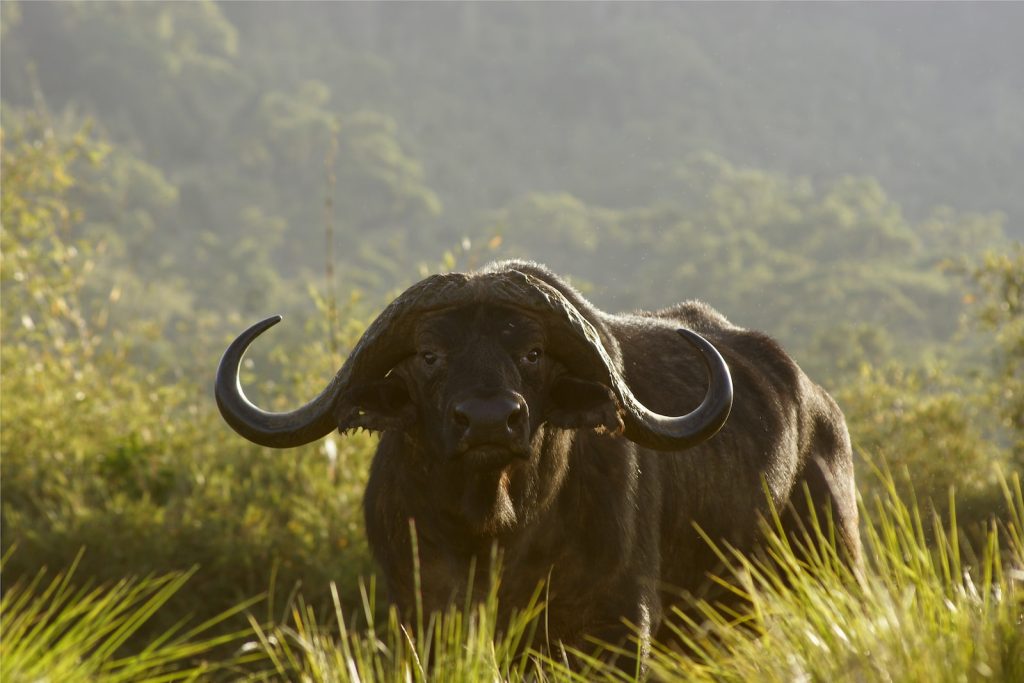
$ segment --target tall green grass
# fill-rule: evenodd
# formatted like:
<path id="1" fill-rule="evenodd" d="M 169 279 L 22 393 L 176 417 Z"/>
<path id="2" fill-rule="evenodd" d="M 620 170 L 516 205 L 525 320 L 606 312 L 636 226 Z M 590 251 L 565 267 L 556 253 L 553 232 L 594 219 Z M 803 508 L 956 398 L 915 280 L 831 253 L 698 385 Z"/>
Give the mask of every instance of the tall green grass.
<path id="1" fill-rule="evenodd" d="M 31 580 L 6 587 L 0 606 L 0 680 L 9 683 L 49 681 L 66 683 L 102 681 L 108 683 L 148 681 L 153 683 L 205 679 L 228 663 L 212 659 L 217 650 L 240 639 L 240 633 L 206 635 L 218 624 L 250 606 L 253 600 L 187 630 L 182 622 L 135 648 L 130 643 L 147 621 L 184 587 L 194 571 L 124 580 L 109 586 L 76 586 L 74 579 L 77 563 L 48 580 L 42 570 Z M 238 656 L 232 664 L 241 664 L 248 657 Z"/>
<path id="2" fill-rule="evenodd" d="M 619 671 L 581 652 L 571 659 L 544 639 L 542 588 L 531 605 L 504 624 L 498 617 L 498 580 L 494 577 L 485 600 L 429 616 L 418 610 L 409 625 L 392 610 L 379 622 L 373 582 L 363 588 L 357 613 L 346 613 L 336 588 L 330 614 L 319 614 L 299 596 L 291 600 L 287 619 L 269 626 L 250 618 L 251 629 L 233 656 L 214 663 L 202 659 L 239 634 L 202 639 L 211 622 L 187 631 L 171 630 L 128 657 L 117 654 L 134 630 L 186 584 L 187 574 L 124 582 L 103 589 L 73 589 L 70 570 L 45 585 L 42 579 L 8 588 L 3 600 L 2 680 L 160 681 L 223 678 L 269 681 L 335 682 L 630 681 L 649 679 L 672 681 L 1024 681 L 1024 498 L 1018 476 L 1002 480 L 1008 515 L 991 523 L 979 548 L 970 547 L 958 527 L 953 503 L 949 519 L 925 519 L 917 502 L 900 498 L 891 477 L 883 476 L 884 492 L 861 505 L 865 563 L 857 572 L 845 566 L 831 541 L 828 520 L 818 520 L 801 540 L 769 530 L 765 553 L 756 559 L 719 547 L 728 569 L 717 579 L 744 600 L 742 611 L 699 602 L 675 616 L 674 629 L 682 647 L 653 643 L 645 672 Z"/>
<path id="3" fill-rule="evenodd" d="M 323 682 L 342 681 L 442 681 L 455 683 L 524 680 L 534 664 L 529 651 L 524 647 L 538 626 L 539 602 L 517 615 L 507 624 L 498 623 L 497 591 L 492 589 L 482 603 L 449 608 L 444 614 L 429 615 L 415 625 L 403 624 L 394 609 L 388 610 L 386 624 L 375 624 L 371 590 L 363 592 L 362 614 L 368 625 L 355 631 L 347 622 L 336 591 L 331 621 L 326 625 L 321 624 L 312 608 L 299 601 L 293 610 L 291 623 L 266 631 L 253 621 L 256 642 L 272 664 L 271 669 L 255 677 L 260 680 L 295 680 Z"/>
<path id="4" fill-rule="evenodd" d="M 702 625 L 692 619 L 679 630 L 697 654 L 687 659 L 663 647 L 655 648 L 651 668 L 663 679 L 750 681 L 1024 681 L 1024 502 L 1018 477 L 1002 481 L 1009 512 L 1004 523 L 991 522 L 982 548 L 970 548 L 956 526 L 955 505 L 950 501 L 951 518 L 924 520 L 916 503 L 899 498 L 891 477 L 882 476 L 885 492 L 861 507 L 866 562 L 862 572 L 853 573 L 843 566 L 833 546 L 821 542 L 828 530 L 823 519 L 799 545 L 810 552 L 797 553 L 794 543 L 779 533 L 769 535 L 769 561 L 757 561 L 730 553 L 732 586 L 752 605 L 738 629 L 735 618 L 701 604 Z"/>
<path id="5" fill-rule="evenodd" d="M 956 526 L 955 507 L 949 520 L 924 520 L 916 502 L 901 500 L 891 477 L 882 475 L 884 493 L 861 505 L 865 563 L 859 572 L 845 567 L 831 539 L 828 520 L 816 520 L 805 539 L 791 539 L 775 530 L 769 531 L 766 553 L 756 560 L 722 547 L 719 551 L 730 570 L 718 579 L 750 605 L 739 612 L 702 602 L 675 616 L 675 634 L 684 647 L 654 643 L 645 673 L 619 671 L 579 652 L 571 665 L 557 650 L 523 652 L 521 646 L 543 630 L 540 602 L 520 615 L 506 628 L 497 622 L 496 590 L 483 603 L 431 617 L 425 625 L 407 627 L 391 612 L 387 625 L 373 624 L 374 605 L 366 598 L 362 608 L 371 625 L 353 630 L 337 599 L 329 623 L 323 625 L 306 605 L 296 606 L 290 623 L 257 632 L 259 645 L 275 665 L 265 676 L 275 680 L 387 682 L 412 681 L 628 681 L 648 679 L 675 681 L 1024 681 L 1024 504 L 1019 477 L 1003 480 L 1009 518 L 991 524 L 981 548 L 970 548 Z"/>

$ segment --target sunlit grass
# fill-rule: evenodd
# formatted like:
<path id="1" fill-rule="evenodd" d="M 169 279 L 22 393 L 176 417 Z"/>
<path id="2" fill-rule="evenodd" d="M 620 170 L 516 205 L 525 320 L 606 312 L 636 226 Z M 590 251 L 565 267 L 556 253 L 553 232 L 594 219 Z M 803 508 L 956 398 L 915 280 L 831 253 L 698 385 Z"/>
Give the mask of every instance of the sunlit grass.
<path id="1" fill-rule="evenodd" d="M 770 532 L 765 554 L 755 559 L 721 548 L 730 570 L 719 581 L 744 600 L 745 609 L 728 609 L 702 602 L 676 617 L 676 635 L 683 647 L 653 643 L 646 671 L 619 671 L 584 653 L 566 654 L 545 640 L 541 587 L 533 603 L 506 623 L 498 619 L 498 580 L 493 576 L 485 599 L 430 616 L 418 608 L 408 624 L 391 608 L 381 622 L 372 581 L 361 590 L 362 603 L 355 613 L 345 613 L 337 589 L 332 586 L 333 610 L 320 615 L 299 596 L 292 599 L 285 621 L 267 626 L 250 617 L 249 633 L 204 638 L 204 634 L 229 613 L 189 630 L 175 628 L 122 654 L 134 633 L 189 580 L 189 573 L 121 582 L 104 588 L 74 588 L 74 567 L 47 582 L 41 572 L 33 581 L 8 587 L 4 596 L 0 678 L 5 681 L 111 681 L 234 680 L 336 682 L 621 681 L 1017 681 L 1024 680 L 1024 496 L 1017 476 L 1002 481 L 1008 509 L 1004 522 L 991 524 L 980 548 L 971 548 L 956 525 L 955 505 L 950 520 L 925 519 L 915 501 L 900 499 L 890 476 L 882 475 L 883 493 L 861 506 L 865 561 L 862 571 L 847 569 L 830 538 L 828 520 L 819 520 L 801 542 Z M 214 649 L 232 643 L 234 654 L 213 659 Z"/>
<path id="2" fill-rule="evenodd" d="M 772 535 L 769 544 L 770 563 L 732 555 L 733 579 L 738 591 L 750 601 L 751 608 L 739 629 L 733 619 L 708 605 L 701 605 L 704 622 L 679 629 L 696 654 L 685 658 L 671 650 L 658 646 L 652 659 L 652 668 L 662 679 L 760 681 L 923 681 L 1024 680 L 1024 503 L 1018 477 L 1004 484 L 1010 519 L 1003 527 L 992 523 L 982 548 L 976 551 L 963 542 L 954 515 L 944 525 L 938 518 L 926 525 L 916 504 L 899 499 L 890 477 L 882 477 L 887 492 L 862 507 L 866 561 L 863 572 L 853 573 L 843 567 L 833 546 L 820 543 L 822 523 L 813 542 L 800 544 L 819 550 L 798 555 L 784 536 Z"/>
<path id="3" fill-rule="evenodd" d="M 268 679 L 323 681 L 631 681 L 643 679 L 701 681 L 1024 681 L 1024 498 L 1016 476 L 1003 485 L 1010 512 L 1004 525 L 992 524 L 982 548 L 970 549 L 957 529 L 956 519 L 924 521 L 916 503 L 901 500 L 889 476 L 882 477 L 886 493 L 862 505 L 865 563 L 862 572 L 846 568 L 828 535 L 828 520 L 819 520 L 802 542 L 770 533 L 765 556 L 756 560 L 722 549 L 731 573 L 720 579 L 750 606 L 738 612 L 700 602 L 687 615 L 677 614 L 676 634 L 685 648 L 654 643 L 646 672 L 620 671 L 578 652 L 571 666 L 556 647 L 547 654 L 522 648 L 526 642 L 543 642 L 543 620 L 539 602 L 504 628 L 498 623 L 495 589 L 483 603 L 431 617 L 421 626 L 403 625 L 393 610 L 386 624 L 373 624 L 374 605 L 364 590 L 365 628 L 353 630 L 335 595 L 335 612 L 324 625 L 307 605 L 297 604 L 290 623 L 267 630 L 254 626 L 258 644 L 274 663 Z"/>
<path id="4" fill-rule="evenodd" d="M 252 624 L 256 639 L 246 647 L 257 647 L 266 653 L 273 669 L 257 677 L 259 680 L 441 682 L 524 681 L 532 671 L 535 681 L 539 672 L 536 655 L 526 646 L 542 626 L 540 592 L 527 608 L 514 615 L 506 624 L 498 620 L 498 583 L 493 574 L 485 600 L 475 603 L 469 600 L 460 608 L 453 606 L 446 613 L 424 614 L 418 605 L 414 624 L 403 623 L 394 607 L 387 611 L 387 623 L 376 624 L 375 616 L 378 613 L 373 597 L 377 593 L 373 582 L 361 588 L 362 603 L 360 615 L 351 615 L 347 620 L 336 589 L 332 590 L 334 610 L 328 625 L 321 624 L 312 607 L 299 600 L 292 610 L 290 622 L 267 630 L 253 620 Z M 351 616 L 357 616 L 366 624 L 353 629 Z"/>
<path id="5" fill-rule="evenodd" d="M 128 682 L 143 681 L 156 682 L 204 679 L 224 664 L 211 659 L 216 649 L 238 640 L 241 634 L 208 635 L 215 626 L 250 605 L 251 600 L 215 618 L 188 629 L 181 623 L 138 647 L 125 647 L 145 623 L 185 586 L 194 571 L 120 581 L 110 586 L 78 587 L 73 583 L 76 564 L 47 581 L 45 572 L 41 571 L 30 581 L 6 587 L 0 606 L 2 633 L 0 640 L 0 680 L 11 683 L 26 681 L 74 682 L 79 681 Z"/>

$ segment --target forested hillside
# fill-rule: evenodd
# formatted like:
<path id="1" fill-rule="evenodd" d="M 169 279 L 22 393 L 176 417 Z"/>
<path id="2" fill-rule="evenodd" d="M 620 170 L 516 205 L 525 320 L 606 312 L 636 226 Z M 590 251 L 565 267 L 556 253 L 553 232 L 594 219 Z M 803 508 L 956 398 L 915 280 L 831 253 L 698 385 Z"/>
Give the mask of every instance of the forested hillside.
<path id="1" fill-rule="evenodd" d="M 261 378 L 253 398 L 282 409 L 317 393 L 388 297 L 432 271 L 467 269 L 512 256 L 545 261 L 609 311 L 662 307 L 689 298 L 706 299 L 734 322 L 775 336 L 844 408 L 863 465 L 862 490 L 873 493 L 869 462 L 889 462 L 904 493 L 914 486 L 922 505 L 944 511 L 955 488 L 965 526 L 1005 513 L 996 474 L 1024 468 L 1024 104 L 1023 4 L 571 3 L 5 3 L 0 4 L 3 162 L 2 307 L 2 533 L 4 582 L 69 565 L 84 546 L 78 573 L 100 581 L 200 566 L 192 591 L 161 619 L 169 625 L 186 613 L 208 616 L 274 586 L 285 594 L 300 582 L 310 602 L 327 600 L 329 580 L 338 581 L 345 600 L 358 601 L 357 577 L 371 574 L 358 508 L 373 441 L 364 435 L 284 454 L 247 446 L 221 423 L 209 391 L 220 352 L 236 332 L 265 315 L 284 313 L 287 321 L 250 354 Z"/>

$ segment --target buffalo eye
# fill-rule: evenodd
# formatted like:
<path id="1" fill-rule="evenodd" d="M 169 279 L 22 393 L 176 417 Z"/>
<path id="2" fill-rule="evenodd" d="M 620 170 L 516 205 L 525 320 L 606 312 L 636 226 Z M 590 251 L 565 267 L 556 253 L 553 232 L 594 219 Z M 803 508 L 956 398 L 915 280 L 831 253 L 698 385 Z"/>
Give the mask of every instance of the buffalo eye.
<path id="1" fill-rule="evenodd" d="M 542 355 L 542 351 L 539 349 L 532 349 L 526 354 L 521 358 L 522 362 L 529 365 L 533 365 L 537 363 Z"/>
<path id="2" fill-rule="evenodd" d="M 425 351 L 420 354 L 420 356 L 426 366 L 434 366 L 438 360 L 438 356 L 434 353 L 430 351 Z"/>

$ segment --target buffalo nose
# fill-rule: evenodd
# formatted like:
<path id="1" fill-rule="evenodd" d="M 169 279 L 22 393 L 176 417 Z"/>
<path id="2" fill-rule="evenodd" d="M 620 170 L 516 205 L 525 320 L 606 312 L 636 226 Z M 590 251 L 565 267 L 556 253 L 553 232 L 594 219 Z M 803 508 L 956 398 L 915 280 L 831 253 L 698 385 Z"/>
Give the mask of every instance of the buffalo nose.
<path id="1" fill-rule="evenodd" d="M 471 398 L 463 400 L 453 406 L 452 418 L 456 427 L 461 433 L 461 440 L 468 445 L 475 445 L 487 443 L 500 444 L 505 443 L 522 435 L 527 409 L 525 402 L 519 397 L 511 395 L 504 395 L 490 398 Z"/>

